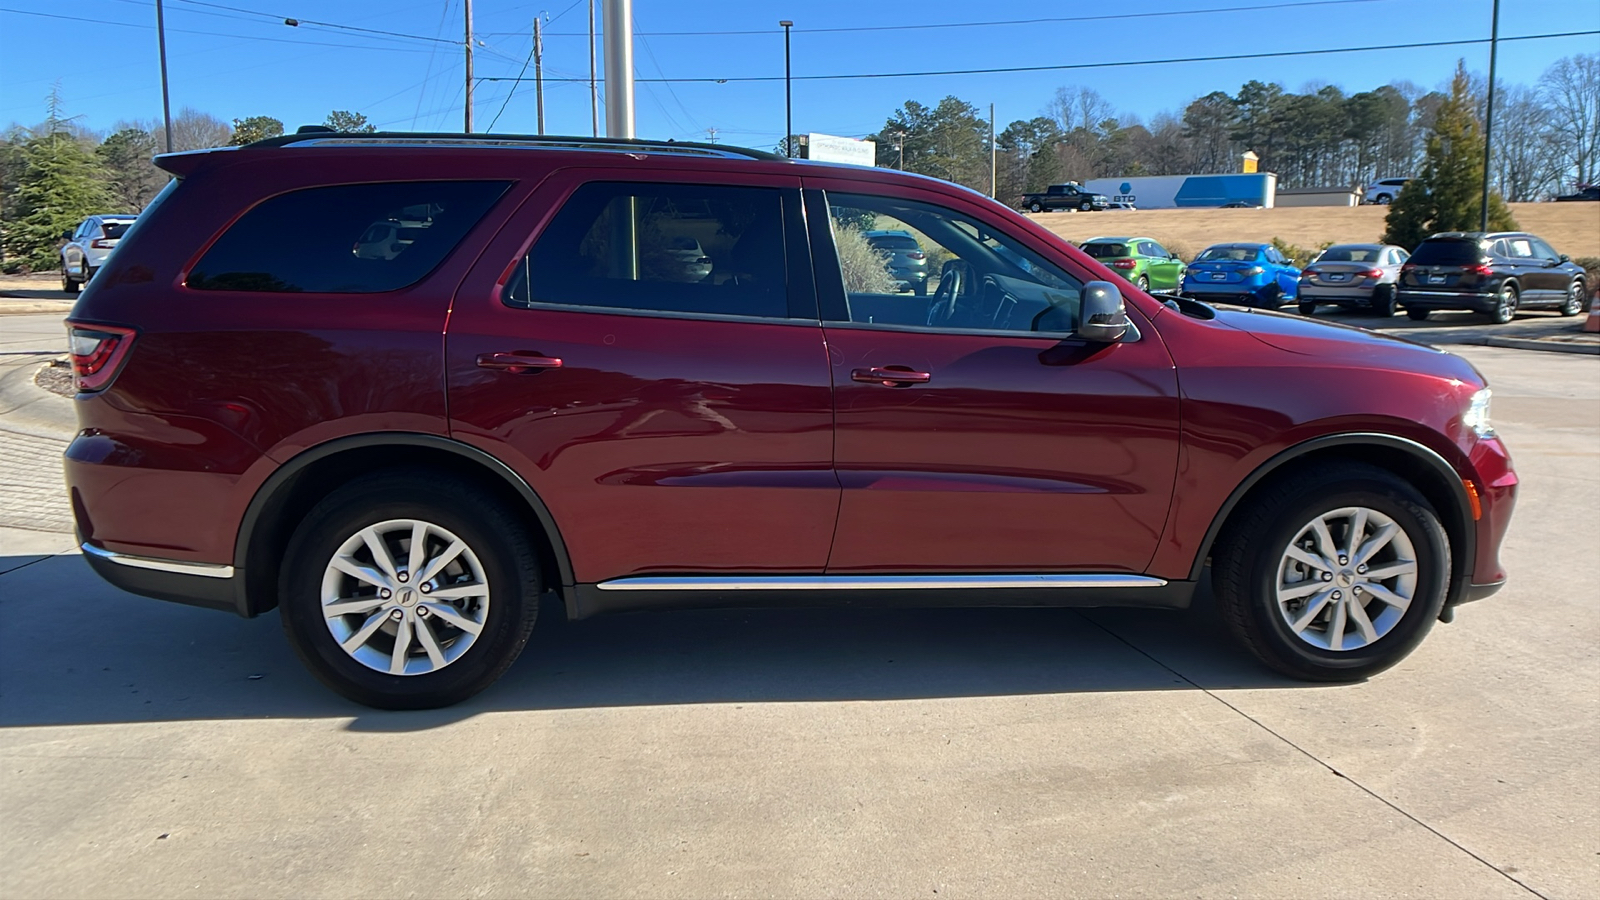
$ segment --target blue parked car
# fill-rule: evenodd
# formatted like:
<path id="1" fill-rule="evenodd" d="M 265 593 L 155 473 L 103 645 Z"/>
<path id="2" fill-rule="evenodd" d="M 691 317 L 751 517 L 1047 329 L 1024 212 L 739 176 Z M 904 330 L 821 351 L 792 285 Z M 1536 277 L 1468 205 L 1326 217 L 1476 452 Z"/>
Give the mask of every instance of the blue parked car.
<path id="1" fill-rule="evenodd" d="M 1300 270 L 1270 244 L 1250 243 L 1227 243 L 1209 246 L 1188 265 L 1181 283 L 1181 294 L 1199 299 L 1269 308 L 1276 308 L 1297 299 Z"/>

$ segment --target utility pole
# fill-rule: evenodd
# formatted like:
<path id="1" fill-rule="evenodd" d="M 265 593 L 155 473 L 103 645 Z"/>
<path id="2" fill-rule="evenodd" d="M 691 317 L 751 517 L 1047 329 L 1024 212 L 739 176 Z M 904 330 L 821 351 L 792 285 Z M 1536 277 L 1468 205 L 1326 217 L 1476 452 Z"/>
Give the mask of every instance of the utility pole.
<path id="1" fill-rule="evenodd" d="M 786 118 L 785 143 L 785 156 L 793 159 L 792 94 L 791 60 L 790 49 L 790 32 L 794 22 L 787 20 L 783 20 L 778 23 L 784 30 L 785 58 L 785 96 Z"/>
<path id="2" fill-rule="evenodd" d="M 163 101 L 163 110 L 165 133 L 165 151 L 169 153 L 173 152 L 173 136 L 171 120 L 168 80 L 165 46 L 164 13 L 162 0 L 156 0 L 156 9 L 158 24 L 158 40 Z"/>
<path id="3" fill-rule="evenodd" d="M 464 0 L 465 22 L 465 98 L 464 129 L 465 133 L 473 133 L 473 88 L 474 84 L 473 67 L 473 31 L 472 0 Z"/>
<path id="4" fill-rule="evenodd" d="M 896 139 L 896 145 L 898 157 L 897 166 L 897 170 L 903 170 L 904 146 L 905 137 L 907 133 L 903 131 L 892 132 Z"/>
<path id="5" fill-rule="evenodd" d="M 996 182 L 997 162 L 995 130 L 995 105 L 991 102 L 989 121 L 990 126 L 989 133 L 989 141 L 991 154 L 990 179 L 990 195 L 992 199 L 996 196 Z"/>
<path id="6" fill-rule="evenodd" d="M 596 67 L 595 1 L 588 0 L 589 80 L 591 98 L 592 136 L 599 137 L 599 112 Z"/>
<path id="7" fill-rule="evenodd" d="M 545 119 L 542 74 L 542 24 L 540 18 L 536 16 L 534 22 L 533 54 L 534 58 L 536 90 L 537 124 L 537 133 L 541 136 L 545 134 Z"/>
<path id="8" fill-rule="evenodd" d="M 632 0 L 603 0 L 603 28 L 605 44 L 606 118 L 608 138 L 635 138 L 633 45 L 632 36 Z"/>
<path id="9" fill-rule="evenodd" d="M 1484 146 L 1484 170 L 1482 192 L 1482 206 L 1480 214 L 1480 230 L 1488 232 L 1491 154 L 1494 108 L 1494 94 L 1495 90 L 1499 0 L 1494 0 L 1492 16 L 1491 45 Z"/>

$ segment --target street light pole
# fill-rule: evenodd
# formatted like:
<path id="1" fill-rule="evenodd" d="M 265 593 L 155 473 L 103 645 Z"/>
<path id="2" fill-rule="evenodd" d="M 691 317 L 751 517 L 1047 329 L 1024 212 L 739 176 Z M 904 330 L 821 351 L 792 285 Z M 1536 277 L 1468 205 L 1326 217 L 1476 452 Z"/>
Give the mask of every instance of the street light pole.
<path id="1" fill-rule="evenodd" d="M 785 49 L 785 96 L 786 118 L 785 143 L 785 157 L 793 158 L 792 96 L 792 83 L 790 41 L 790 31 L 793 25 L 792 20 L 781 20 L 778 24 L 784 29 Z"/>
<path id="2" fill-rule="evenodd" d="M 1499 0 L 1494 0 L 1492 16 L 1491 47 L 1485 129 L 1484 154 L 1484 169 L 1482 193 L 1482 207 L 1480 213 L 1480 231 L 1488 232 L 1489 217 L 1489 201 L 1494 102 L 1498 32 L 1498 20 Z"/>
<path id="3" fill-rule="evenodd" d="M 173 152 L 173 134 L 171 121 L 168 79 L 165 46 L 164 13 L 162 0 L 156 0 L 156 9 L 158 24 L 158 40 L 163 101 L 163 110 L 165 134 L 165 151 L 169 153 Z"/>

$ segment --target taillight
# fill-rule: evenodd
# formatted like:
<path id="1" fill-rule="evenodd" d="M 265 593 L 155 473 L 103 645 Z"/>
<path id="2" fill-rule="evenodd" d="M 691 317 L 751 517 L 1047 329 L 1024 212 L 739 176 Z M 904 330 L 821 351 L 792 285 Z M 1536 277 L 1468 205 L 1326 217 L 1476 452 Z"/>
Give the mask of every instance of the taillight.
<path id="1" fill-rule="evenodd" d="M 1133 259 L 1119 259 L 1111 262 L 1111 267 L 1119 269 L 1129 270 L 1137 268 L 1137 261 Z"/>
<path id="2" fill-rule="evenodd" d="M 114 245 L 114 239 L 96 239 L 91 242 L 91 247 L 97 249 L 111 249 Z"/>
<path id="3" fill-rule="evenodd" d="M 907 253 L 907 258 L 914 260 L 920 260 L 925 259 L 925 254 L 921 251 L 911 251 Z"/>
<path id="4" fill-rule="evenodd" d="M 1401 273 L 1406 273 L 1414 271 L 1416 268 L 1415 264 L 1408 263 L 1401 266 Z"/>
<path id="5" fill-rule="evenodd" d="M 136 334 L 135 329 L 102 325 L 83 325 L 68 323 L 70 349 L 77 390 L 85 392 L 98 391 L 108 385 L 126 357 Z"/>
<path id="6" fill-rule="evenodd" d="M 1494 274 L 1493 269 L 1488 265 L 1482 263 L 1472 266 L 1466 267 L 1466 271 L 1481 276 L 1490 276 Z"/>
<path id="7" fill-rule="evenodd" d="M 1363 277 L 1372 278 L 1380 278 L 1384 274 L 1381 269 L 1373 268 L 1360 273 Z"/>

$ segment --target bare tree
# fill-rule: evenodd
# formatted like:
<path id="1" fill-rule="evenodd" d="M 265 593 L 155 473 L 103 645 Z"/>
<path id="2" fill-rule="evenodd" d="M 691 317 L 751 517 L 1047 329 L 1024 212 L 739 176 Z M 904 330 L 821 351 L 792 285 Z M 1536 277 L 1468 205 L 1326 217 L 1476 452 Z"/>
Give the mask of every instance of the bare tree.
<path id="1" fill-rule="evenodd" d="M 1524 86 L 1497 89 L 1495 130 L 1491 174 L 1498 189 L 1509 202 L 1522 202 L 1540 199 L 1558 186 L 1563 163 L 1559 137 L 1549 125 L 1551 112 L 1536 91 Z"/>
<path id="2" fill-rule="evenodd" d="M 1577 183 L 1588 184 L 1600 179 L 1600 54 L 1581 54 L 1557 60 L 1540 78 L 1540 88 L 1553 114 L 1554 131 L 1558 137 L 1565 163 Z"/>
<path id="3" fill-rule="evenodd" d="M 173 141 L 173 151 L 180 151 L 227 146 L 233 130 L 225 121 L 207 113 L 185 107 L 172 119 Z"/>
<path id="4" fill-rule="evenodd" d="M 1084 86 L 1065 86 L 1057 89 L 1053 98 L 1047 108 L 1048 115 L 1054 119 L 1063 133 L 1070 134 L 1079 130 L 1092 134 L 1098 133 L 1105 121 L 1115 119 L 1117 114 L 1114 106 L 1096 91 Z"/>

